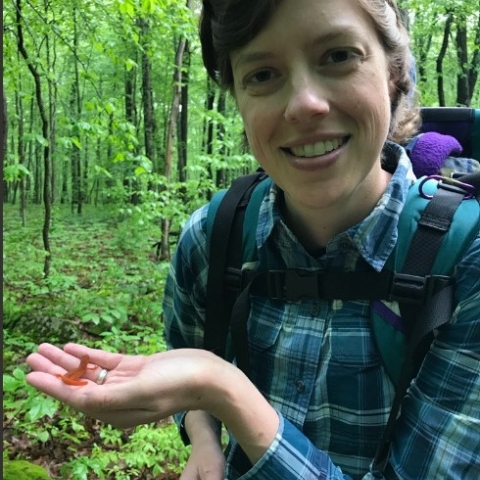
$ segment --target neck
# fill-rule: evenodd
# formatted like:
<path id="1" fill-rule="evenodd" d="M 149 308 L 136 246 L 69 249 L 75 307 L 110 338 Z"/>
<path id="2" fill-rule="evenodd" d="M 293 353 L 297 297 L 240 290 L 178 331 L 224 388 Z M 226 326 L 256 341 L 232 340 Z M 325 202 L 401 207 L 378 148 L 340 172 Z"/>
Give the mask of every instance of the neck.
<path id="1" fill-rule="evenodd" d="M 284 220 L 308 252 L 312 254 L 325 247 L 332 238 L 363 220 L 370 214 L 383 194 L 392 176 L 387 172 L 382 170 L 382 175 L 375 188 L 367 188 L 359 189 L 347 198 L 325 208 L 302 208 L 290 202 L 285 198 L 283 209 Z"/>

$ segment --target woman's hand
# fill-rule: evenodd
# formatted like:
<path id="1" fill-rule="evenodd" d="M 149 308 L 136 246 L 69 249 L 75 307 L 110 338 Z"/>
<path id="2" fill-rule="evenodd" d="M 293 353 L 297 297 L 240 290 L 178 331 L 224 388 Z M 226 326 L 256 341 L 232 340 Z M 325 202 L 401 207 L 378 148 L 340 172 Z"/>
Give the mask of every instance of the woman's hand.
<path id="1" fill-rule="evenodd" d="M 180 477 L 180 480 L 222 480 L 226 477 L 224 473 L 225 467 L 225 456 L 218 443 L 209 443 L 193 448 L 191 454 L 183 471 Z"/>
<path id="2" fill-rule="evenodd" d="M 185 426 L 192 445 L 192 449 L 191 454 L 185 468 L 182 473 L 180 480 L 224 480 L 225 458 L 221 445 L 221 423 L 206 412 L 205 411 L 189 411 L 185 419 Z"/>
<path id="3" fill-rule="evenodd" d="M 88 415 L 119 428 L 126 428 L 160 420 L 180 411 L 205 410 L 227 425 L 253 464 L 265 453 L 275 437 L 279 422 L 278 415 L 252 383 L 239 369 L 210 352 L 198 349 L 181 349 L 145 356 L 131 356 L 92 349 L 76 344 L 69 344 L 62 350 L 50 344 L 43 344 L 38 347 L 38 352 L 30 355 L 26 361 L 34 371 L 27 375 L 27 382 L 35 388 Z M 79 359 L 87 354 L 91 364 L 96 364 L 99 368 L 85 371 L 84 377 L 88 384 L 79 386 L 66 385 L 57 375 L 78 367 Z M 105 381 L 100 385 L 95 382 L 102 368 L 108 370 Z"/>
<path id="4" fill-rule="evenodd" d="M 63 350 L 49 344 L 41 344 L 38 348 L 38 353 L 32 353 L 26 361 L 34 371 L 27 375 L 27 382 L 39 390 L 59 400 L 88 415 L 120 428 L 124 428 L 157 421 L 179 411 L 201 409 L 209 406 L 203 391 L 209 382 L 210 375 L 222 375 L 229 364 L 208 352 L 196 349 L 184 349 L 155 354 L 150 356 L 131 356 L 92 349 L 76 344 L 67 344 Z M 80 359 L 83 355 L 89 355 L 90 363 L 98 365 L 97 369 L 87 370 L 82 378 L 88 380 L 85 386 L 69 386 L 56 376 L 77 367 Z M 99 385 L 95 382 L 102 368 L 109 371 L 103 384 Z"/>

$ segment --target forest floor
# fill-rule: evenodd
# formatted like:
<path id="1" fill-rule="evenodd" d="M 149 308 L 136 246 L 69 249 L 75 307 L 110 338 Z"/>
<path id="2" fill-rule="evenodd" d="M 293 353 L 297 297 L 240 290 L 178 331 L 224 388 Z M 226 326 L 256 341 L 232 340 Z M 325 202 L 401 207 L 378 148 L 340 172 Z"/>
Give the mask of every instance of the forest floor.
<path id="1" fill-rule="evenodd" d="M 168 263 L 156 261 L 153 245 L 159 239 L 160 227 L 134 216 L 120 217 L 116 209 L 88 209 L 81 215 L 72 214 L 66 208 L 55 208 L 50 235 L 51 249 L 51 269 L 48 278 L 43 277 L 44 252 L 42 240 L 43 211 L 40 206 L 28 207 L 26 226 L 22 226 L 18 206 L 4 205 L 3 230 L 3 329 L 4 333 L 3 370 L 4 409 L 3 424 L 3 460 L 26 460 L 45 468 L 51 479 L 149 479 L 170 480 L 177 479 L 188 455 L 188 449 L 183 446 L 171 418 L 154 425 L 143 426 L 122 432 L 78 413 L 40 394 L 26 384 L 25 375 L 28 370 L 25 360 L 38 344 L 45 341 L 59 345 L 74 341 L 96 347 L 131 353 L 148 354 L 165 349 L 161 319 L 161 300 Z"/>

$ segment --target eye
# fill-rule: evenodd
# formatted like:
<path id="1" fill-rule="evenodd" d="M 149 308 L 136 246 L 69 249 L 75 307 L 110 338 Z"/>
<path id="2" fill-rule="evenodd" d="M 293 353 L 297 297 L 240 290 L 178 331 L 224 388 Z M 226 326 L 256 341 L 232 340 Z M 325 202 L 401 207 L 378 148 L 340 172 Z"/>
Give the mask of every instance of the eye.
<path id="1" fill-rule="evenodd" d="M 273 71 L 266 69 L 261 69 L 263 70 L 258 70 L 247 76 L 244 82 L 247 86 L 249 84 L 252 85 L 260 85 L 272 80 L 277 77 Z"/>
<path id="2" fill-rule="evenodd" d="M 351 50 L 343 49 L 338 49 L 340 50 L 335 50 L 328 53 L 324 58 L 324 63 L 327 64 L 345 64 L 345 63 L 358 60 L 362 58 L 361 55 Z"/>
<path id="3" fill-rule="evenodd" d="M 243 89 L 253 96 L 270 94 L 276 91 L 282 83 L 282 73 L 278 70 L 274 68 L 260 68 L 250 72 L 246 75 L 244 77 L 241 84 Z"/>

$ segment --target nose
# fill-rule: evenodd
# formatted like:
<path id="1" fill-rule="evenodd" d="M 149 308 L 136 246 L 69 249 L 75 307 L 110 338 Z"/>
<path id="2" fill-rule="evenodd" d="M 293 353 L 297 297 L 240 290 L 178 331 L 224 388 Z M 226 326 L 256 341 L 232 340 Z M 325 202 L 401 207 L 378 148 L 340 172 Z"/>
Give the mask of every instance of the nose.
<path id="1" fill-rule="evenodd" d="M 284 118 L 289 122 L 299 122 L 308 121 L 319 115 L 324 115 L 328 112 L 330 108 L 326 93 L 319 81 L 313 75 L 304 73 L 303 75 L 295 75 L 291 80 L 287 103 L 284 114 Z"/>

